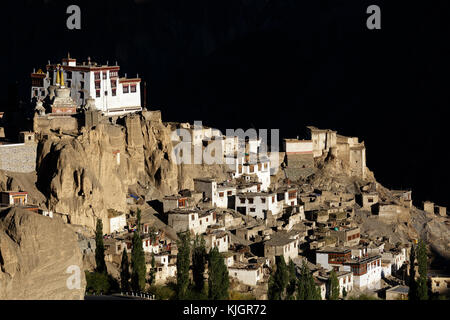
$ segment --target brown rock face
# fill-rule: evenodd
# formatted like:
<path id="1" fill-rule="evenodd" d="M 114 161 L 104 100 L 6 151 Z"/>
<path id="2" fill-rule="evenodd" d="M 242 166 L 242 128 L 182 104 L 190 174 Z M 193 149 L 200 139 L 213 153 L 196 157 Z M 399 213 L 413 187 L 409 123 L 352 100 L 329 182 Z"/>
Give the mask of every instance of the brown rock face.
<path id="1" fill-rule="evenodd" d="M 95 129 L 84 131 L 79 137 L 50 135 L 48 139 L 41 141 L 38 150 L 38 185 L 48 198 L 48 207 L 59 213 L 69 214 L 71 223 L 88 226 L 94 229 L 97 217 L 103 219 L 104 231 L 109 232 L 109 224 L 106 218 L 108 209 L 126 212 L 126 197 L 129 186 L 134 185 L 138 182 L 142 185 L 151 185 L 164 194 L 176 192 L 177 186 L 177 168 L 175 163 L 170 161 L 172 146 L 170 139 L 170 129 L 159 121 L 147 121 L 143 117 L 135 115 L 126 116 L 122 125 L 116 125 L 109 123 L 101 123 Z"/>
<path id="2" fill-rule="evenodd" d="M 84 299 L 86 282 L 82 263 L 82 255 L 78 245 L 75 233 L 59 219 L 53 219 L 20 209 L 15 208 L 8 211 L 0 212 L 0 299 L 40 300 L 49 299 Z M 74 269 L 70 269 L 71 266 L 79 266 L 79 288 L 77 288 Z"/>

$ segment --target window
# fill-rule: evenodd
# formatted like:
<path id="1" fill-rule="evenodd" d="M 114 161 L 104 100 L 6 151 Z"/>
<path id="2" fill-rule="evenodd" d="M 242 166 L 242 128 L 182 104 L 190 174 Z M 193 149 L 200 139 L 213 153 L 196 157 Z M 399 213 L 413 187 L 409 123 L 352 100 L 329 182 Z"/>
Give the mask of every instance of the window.
<path id="1" fill-rule="evenodd" d="M 289 199 L 295 199 L 296 197 L 296 191 L 289 191 L 288 195 Z"/>
<path id="2" fill-rule="evenodd" d="M 224 197 L 224 192 L 219 192 L 219 197 Z"/>
<path id="3" fill-rule="evenodd" d="M 96 96 L 97 98 L 100 97 L 100 90 L 96 90 Z"/>
<path id="4" fill-rule="evenodd" d="M 239 165 L 238 170 L 239 174 L 240 173 L 244 172 L 242 170 L 242 165 Z"/>
<path id="5" fill-rule="evenodd" d="M 191 215 L 191 219 L 194 220 L 195 220 L 195 215 Z"/>
<path id="6" fill-rule="evenodd" d="M 94 79 L 96 80 L 100 80 L 100 72 L 95 72 L 94 75 Z"/>
<path id="7" fill-rule="evenodd" d="M 372 203 L 374 201 L 373 198 L 369 198 L 368 201 L 370 203 Z"/>
<path id="8" fill-rule="evenodd" d="M 103 72 L 102 73 L 102 77 L 105 81 L 107 78 L 107 72 L 105 71 Z"/>
<path id="9" fill-rule="evenodd" d="M 178 207 L 182 208 L 185 207 L 186 203 L 186 199 L 179 199 L 178 202 Z"/>
<path id="10" fill-rule="evenodd" d="M 248 198 L 249 204 L 253 204 L 254 203 L 254 199 L 253 198 L 249 198 L 249 200 Z"/>
<path id="11" fill-rule="evenodd" d="M 268 168 L 268 164 L 266 162 L 264 165 L 264 169 L 267 169 Z"/>
<path id="12" fill-rule="evenodd" d="M 80 89 L 84 89 L 84 81 L 80 81 Z"/>
<path id="13" fill-rule="evenodd" d="M 261 171 L 262 167 L 262 164 L 260 163 L 258 163 L 258 171 Z"/>
<path id="14" fill-rule="evenodd" d="M 116 96 L 116 88 L 113 88 L 112 91 L 112 96 Z"/>
<path id="15" fill-rule="evenodd" d="M 245 204 L 245 198 L 240 198 L 240 202 L 243 204 Z"/>
<path id="16" fill-rule="evenodd" d="M 130 91 L 133 93 L 137 92 L 136 91 L 136 85 L 131 85 L 130 87 Z"/>
<path id="17" fill-rule="evenodd" d="M 261 198 L 261 202 L 264 203 L 266 203 L 266 198 Z"/>
<path id="18" fill-rule="evenodd" d="M 250 165 L 250 173 L 253 173 L 254 171 L 254 165 Z"/>
<path id="19" fill-rule="evenodd" d="M 111 80 L 111 88 L 116 88 L 117 86 L 117 81 L 115 80 Z"/>
<path id="20" fill-rule="evenodd" d="M 272 203 L 276 202 L 275 201 L 275 196 L 272 196 Z"/>
<path id="21" fill-rule="evenodd" d="M 232 191 L 227 191 L 227 195 L 230 196 L 232 195 Z"/>
<path id="22" fill-rule="evenodd" d="M 208 218 L 206 218 L 206 222 L 208 222 Z"/>
<path id="23" fill-rule="evenodd" d="M 256 211 L 255 208 L 250 208 L 250 212 L 255 212 Z"/>
<path id="24" fill-rule="evenodd" d="M 128 85 L 124 85 L 123 88 L 123 93 L 128 93 L 129 91 L 129 86 Z"/>
<path id="25" fill-rule="evenodd" d="M 70 88 L 71 86 L 71 81 L 66 81 L 67 87 Z"/>
<path id="26" fill-rule="evenodd" d="M 110 77 L 117 77 L 118 75 L 118 71 L 110 71 Z"/>
<path id="27" fill-rule="evenodd" d="M 85 74 L 82 72 L 80 72 L 80 76 L 82 80 L 83 79 L 85 78 Z"/>
<path id="28" fill-rule="evenodd" d="M 101 86 L 100 81 L 96 81 L 95 84 L 95 89 L 100 89 Z"/>
<path id="29" fill-rule="evenodd" d="M 72 72 L 71 71 L 67 71 L 66 76 L 67 79 L 71 79 L 72 77 Z"/>

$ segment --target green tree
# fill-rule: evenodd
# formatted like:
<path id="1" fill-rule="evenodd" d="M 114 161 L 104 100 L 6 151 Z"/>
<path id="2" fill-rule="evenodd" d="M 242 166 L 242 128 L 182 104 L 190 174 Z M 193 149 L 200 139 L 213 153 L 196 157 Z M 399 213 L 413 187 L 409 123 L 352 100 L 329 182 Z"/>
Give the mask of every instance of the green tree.
<path id="1" fill-rule="evenodd" d="M 154 253 L 152 252 L 151 264 L 151 268 L 149 274 L 149 281 L 148 281 L 150 285 L 152 285 L 154 284 L 156 275 L 155 266 L 156 265 L 155 260 Z"/>
<path id="2" fill-rule="evenodd" d="M 335 270 L 332 270 L 330 274 L 330 291 L 329 300 L 338 300 L 339 298 L 339 283 Z"/>
<path id="3" fill-rule="evenodd" d="M 121 290 L 127 293 L 130 289 L 130 283 L 129 285 L 130 275 L 129 266 L 128 255 L 126 249 L 125 247 L 122 254 L 121 269 L 120 276 Z"/>
<path id="4" fill-rule="evenodd" d="M 189 279 L 190 257 L 190 240 L 189 233 L 179 233 L 179 239 L 181 239 L 177 241 L 178 250 L 177 259 L 177 287 L 176 285 L 177 298 L 181 300 L 186 299 L 187 295 L 187 291 L 189 286 Z"/>
<path id="5" fill-rule="evenodd" d="M 192 267 L 193 273 L 194 289 L 198 292 L 202 293 L 204 289 L 205 280 L 204 278 L 205 266 L 207 262 L 207 253 L 205 247 L 205 243 L 204 238 L 200 236 L 196 236 L 194 243 L 192 257 Z"/>
<path id="6" fill-rule="evenodd" d="M 90 272 L 86 271 L 85 273 L 86 277 L 86 291 L 91 292 L 97 294 L 105 294 L 109 292 L 110 286 L 107 273 L 99 272 Z"/>
<path id="7" fill-rule="evenodd" d="M 315 283 L 314 278 L 309 269 L 305 261 L 303 262 L 299 279 L 297 286 L 297 300 L 321 300 L 321 293 L 320 288 Z"/>
<path id="8" fill-rule="evenodd" d="M 142 239 L 140 235 L 139 228 L 133 234 L 132 244 L 131 261 L 131 267 L 132 271 L 131 276 L 131 288 L 135 291 L 143 291 L 145 288 L 145 284 L 146 280 L 145 278 L 146 274 L 145 255 L 143 247 Z"/>
<path id="9" fill-rule="evenodd" d="M 410 265 L 409 278 L 409 282 L 408 280 L 409 286 L 408 299 L 411 300 L 417 300 L 417 286 L 415 278 L 415 248 L 414 243 L 411 248 L 410 257 Z"/>
<path id="10" fill-rule="evenodd" d="M 417 296 L 419 300 L 428 300 L 428 295 L 427 276 L 428 272 L 427 259 L 427 250 L 425 242 L 421 238 L 418 245 L 417 256 L 418 265 L 419 277 L 417 285 Z"/>
<path id="11" fill-rule="evenodd" d="M 289 281 L 287 287 L 286 294 L 287 292 L 286 299 L 289 300 L 295 300 L 296 296 L 295 295 L 297 283 L 297 279 L 296 270 L 294 262 L 290 259 L 289 260 L 288 269 L 289 277 Z"/>
<path id="12" fill-rule="evenodd" d="M 103 240 L 103 226 L 102 221 L 101 219 L 97 219 L 96 231 L 95 236 L 96 246 L 95 253 L 96 267 L 95 271 L 101 273 L 107 273 L 107 270 L 105 260 L 105 253 L 104 255 L 105 250 Z"/>
<path id="13" fill-rule="evenodd" d="M 228 269 L 225 263 L 224 257 L 220 254 L 217 247 L 213 247 L 210 251 L 208 259 L 208 298 L 211 300 L 225 300 L 229 298 L 229 276 Z"/>
<path id="14" fill-rule="evenodd" d="M 276 270 L 271 277 L 273 277 L 271 281 L 269 281 L 269 285 L 268 296 L 270 300 L 283 300 L 286 295 L 286 290 L 289 280 L 289 273 L 286 265 L 285 260 L 283 255 L 279 256 L 276 256 Z"/>

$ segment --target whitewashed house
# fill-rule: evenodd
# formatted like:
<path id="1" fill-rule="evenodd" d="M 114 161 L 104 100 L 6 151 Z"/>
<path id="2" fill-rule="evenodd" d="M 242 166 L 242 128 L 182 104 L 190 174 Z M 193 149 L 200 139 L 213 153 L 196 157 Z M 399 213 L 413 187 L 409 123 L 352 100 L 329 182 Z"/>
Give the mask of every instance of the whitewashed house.
<path id="1" fill-rule="evenodd" d="M 174 209 L 168 213 L 168 225 L 174 229 L 177 233 L 180 232 L 188 231 L 194 234 L 200 234 L 205 233 L 207 228 L 212 225 L 216 224 L 217 220 L 215 210 L 200 210 L 178 209 Z"/>
<path id="2" fill-rule="evenodd" d="M 235 210 L 242 214 L 261 219 L 266 219 L 269 213 L 274 216 L 275 216 L 281 213 L 283 208 L 283 202 L 278 202 L 276 193 L 264 193 L 266 192 L 254 193 L 248 192 L 246 193 L 238 193 L 236 197 L 235 204 Z"/>

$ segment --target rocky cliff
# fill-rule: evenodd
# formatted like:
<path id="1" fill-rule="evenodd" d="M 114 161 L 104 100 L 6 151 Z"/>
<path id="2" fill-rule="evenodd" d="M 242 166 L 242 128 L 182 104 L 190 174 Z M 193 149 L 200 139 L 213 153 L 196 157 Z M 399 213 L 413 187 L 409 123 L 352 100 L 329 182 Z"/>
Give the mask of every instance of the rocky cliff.
<path id="1" fill-rule="evenodd" d="M 0 299 L 19 299 L 23 300 L 34 299 L 84 299 L 85 285 L 86 285 L 81 252 L 77 243 L 77 238 L 74 232 L 59 219 L 53 219 L 16 208 L 0 212 Z M 68 271 L 69 266 L 78 266 L 80 270 L 80 285 L 77 289 L 73 277 L 75 274 L 73 269 Z"/>
<path id="2" fill-rule="evenodd" d="M 177 166 L 172 157 L 171 126 L 165 124 L 152 113 L 144 111 L 142 115 L 128 115 L 115 124 L 107 122 L 100 123 L 97 127 L 91 130 L 83 129 L 81 135 L 75 136 L 64 134 L 51 134 L 39 141 L 37 165 L 38 186 L 48 199 L 48 207 L 57 212 L 68 214 L 72 224 L 82 225 L 94 228 L 97 218 L 104 219 L 104 231 L 109 232 L 109 225 L 106 220 L 108 208 L 127 213 L 126 195 L 130 191 L 144 197 L 148 200 L 159 199 L 164 195 L 177 193 L 179 189 L 193 188 L 192 178 L 213 175 L 224 179 L 226 169 L 219 165 L 203 165 L 194 167 L 190 165 Z"/>

